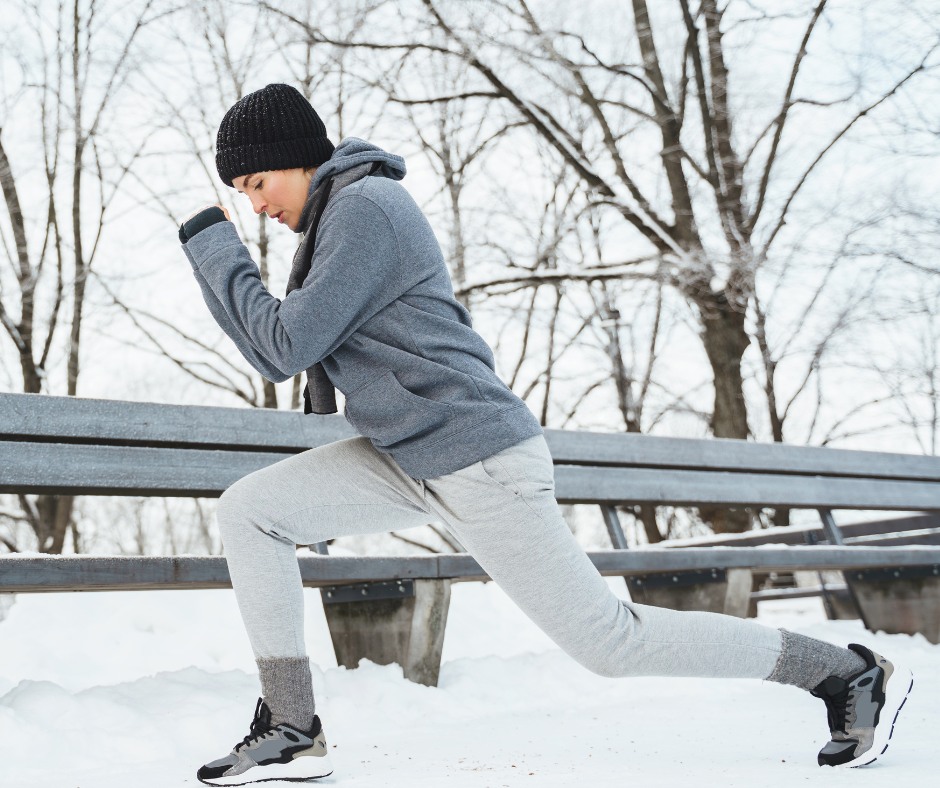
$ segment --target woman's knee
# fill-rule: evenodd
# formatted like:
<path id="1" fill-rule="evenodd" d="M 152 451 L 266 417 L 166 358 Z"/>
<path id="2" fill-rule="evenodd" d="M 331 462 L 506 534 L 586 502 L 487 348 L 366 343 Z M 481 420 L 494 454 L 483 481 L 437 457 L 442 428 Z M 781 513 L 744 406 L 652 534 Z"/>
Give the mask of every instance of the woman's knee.
<path id="1" fill-rule="evenodd" d="M 605 608 L 605 613 L 592 621 L 588 629 L 592 636 L 579 639 L 577 653 L 571 654 L 583 667 L 598 675 L 609 678 L 619 678 L 636 675 L 638 649 L 642 651 L 642 640 L 637 631 L 637 617 L 631 605 L 619 599 L 613 609 Z"/>
<path id="2" fill-rule="evenodd" d="M 258 498 L 258 492 L 252 480 L 252 473 L 231 485 L 223 492 L 218 501 L 216 511 L 216 517 L 220 531 L 224 532 L 231 531 L 248 523 L 249 519 L 255 519 L 254 515 Z"/>
<path id="3" fill-rule="evenodd" d="M 606 654 L 595 654 L 587 655 L 582 659 L 578 659 L 578 662 L 593 673 L 600 676 L 608 678 L 621 678 L 630 675 L 629 671 L 621 656 L 611 653 Z"/>

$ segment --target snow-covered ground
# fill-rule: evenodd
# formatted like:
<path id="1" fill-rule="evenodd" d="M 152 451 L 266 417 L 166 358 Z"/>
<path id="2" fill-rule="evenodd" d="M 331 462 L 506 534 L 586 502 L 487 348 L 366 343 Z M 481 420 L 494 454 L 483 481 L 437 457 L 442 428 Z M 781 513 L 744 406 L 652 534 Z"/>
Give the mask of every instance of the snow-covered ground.
<path id="1" fill-rule="evenodd" d="M 823 703 L 796 689 L 747 680 L 605 679 L 590 674 L 559 651 L 517 611 L 494 584 L 463 583 L 454 587 L 439 688 L 427 688 L 403 680 L 400 668 L 365 663 L 356 670 L 337 669 L 317 592 L 307 590 L 307 643 L 318 667 L 313 671 L 319 706 L 336 771 L 322 785 L 405 788 L 551 786 L 699 786 L 789 788 L 796 785 L 921 787 L 934 783 L 937 766 L 930 759 L 940 728 L 940 648 L 918 637 L 866 633 L 858 622 L 827 622 L 817 600 L 761 603 L 760 620 L 842 644 L 858 640 L 912 667 L 916 683 L 885 758 L 868 768 L 838 771 L 816 767 L 815 753 L 828 734 Z M 198 785 L 194 770 L 204 762 L 224 755 L 247 731 L 259 690 L 252 657 L 230 590 L 20 595 L 0 623 L 0 787 L 9 788 L 169 788 Z M 611 587 L 622 594 L 623 581 L 610 579 Z"/>

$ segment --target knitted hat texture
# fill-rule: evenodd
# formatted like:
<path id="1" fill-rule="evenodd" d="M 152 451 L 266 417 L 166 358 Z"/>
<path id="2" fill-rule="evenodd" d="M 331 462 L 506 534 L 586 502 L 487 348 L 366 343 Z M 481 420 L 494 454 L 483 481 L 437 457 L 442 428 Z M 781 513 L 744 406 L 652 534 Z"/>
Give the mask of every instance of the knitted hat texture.
<path id="1" fill-rule="evenodd" d="M 219 176 L 226 185 L 233 186 L 233 178 L 264 171 L 319 166 L 332 156 L 334 146 L 327 136 L 325 125 L 305 97 L 292 86 L 276 83 L 244 96 L 227 111 L 217 133 L 216 163 Z"/>

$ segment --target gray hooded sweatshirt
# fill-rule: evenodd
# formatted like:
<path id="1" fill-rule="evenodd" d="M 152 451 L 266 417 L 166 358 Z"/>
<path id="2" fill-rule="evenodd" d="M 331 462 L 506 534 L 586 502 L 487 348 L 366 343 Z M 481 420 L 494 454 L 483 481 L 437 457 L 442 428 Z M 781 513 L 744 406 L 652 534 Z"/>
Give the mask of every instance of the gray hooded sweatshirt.
<path id="1" fill-rule="evenodd" d="M 456 299 L 440 247 L 421 209 L 398 181 L 405 175 L 404 160 L 360 139 L 348 138 L 337 146 L 331 159 L 318 168 L 310 186 L 310 195 L 323 180 L 366 162 L 382 162 L 378 172 L 342 188 L 330 201 L 320 220 L 310 272 L 302 286 L 280 300 L 263 286 L 258 269 L 231 222 L 219 222 L 200 231 L 183 246 L 210 311 L 247 360 L 264 377 L 279 383 L 321 361 L 330 382 L 346 396 L 346 419 L 380 451 L 389 455 L 414 479 L 434 478 L 463 468 L 543 431 L 530 409 L 496 376 L 493 354 L 481 336 L 473 330 L 469 313 Z"/>

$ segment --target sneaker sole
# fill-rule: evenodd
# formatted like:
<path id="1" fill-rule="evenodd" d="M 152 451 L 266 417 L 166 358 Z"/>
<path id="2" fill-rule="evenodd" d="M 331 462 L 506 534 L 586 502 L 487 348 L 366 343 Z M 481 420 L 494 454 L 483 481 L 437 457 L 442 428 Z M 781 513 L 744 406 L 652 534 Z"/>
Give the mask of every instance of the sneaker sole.
<path id="1" fill-rule="evenodd" d="M 856 768 L 866 766 L 874 762 L 886 752 L 893 735 L 898 716 L 906 703 L 913 686 L 913 674 L 908 670 L 896 667 L 894 674 L 888 682 L 885 695 L 885 704 L 881 711 L 879 718 L 879 724 L 876 728 L 872 747 L 864 753 L 853 760 L 843 764 L 843 768 Z"/>
<path id="2" fill-rule="evenodd" d="M 256 766 L 241 774 L 208 779 L 199 779 L 203 783 L 208 785 L 225 786 L 240 786 L 269 781 L 283 781 L 304 782 L 318 779 L 331 775 L 334 770 L 328 755 L 320 757 L 308 756 L 297 758 L 286 764 L 272 764 L 264 766 Z"/>

